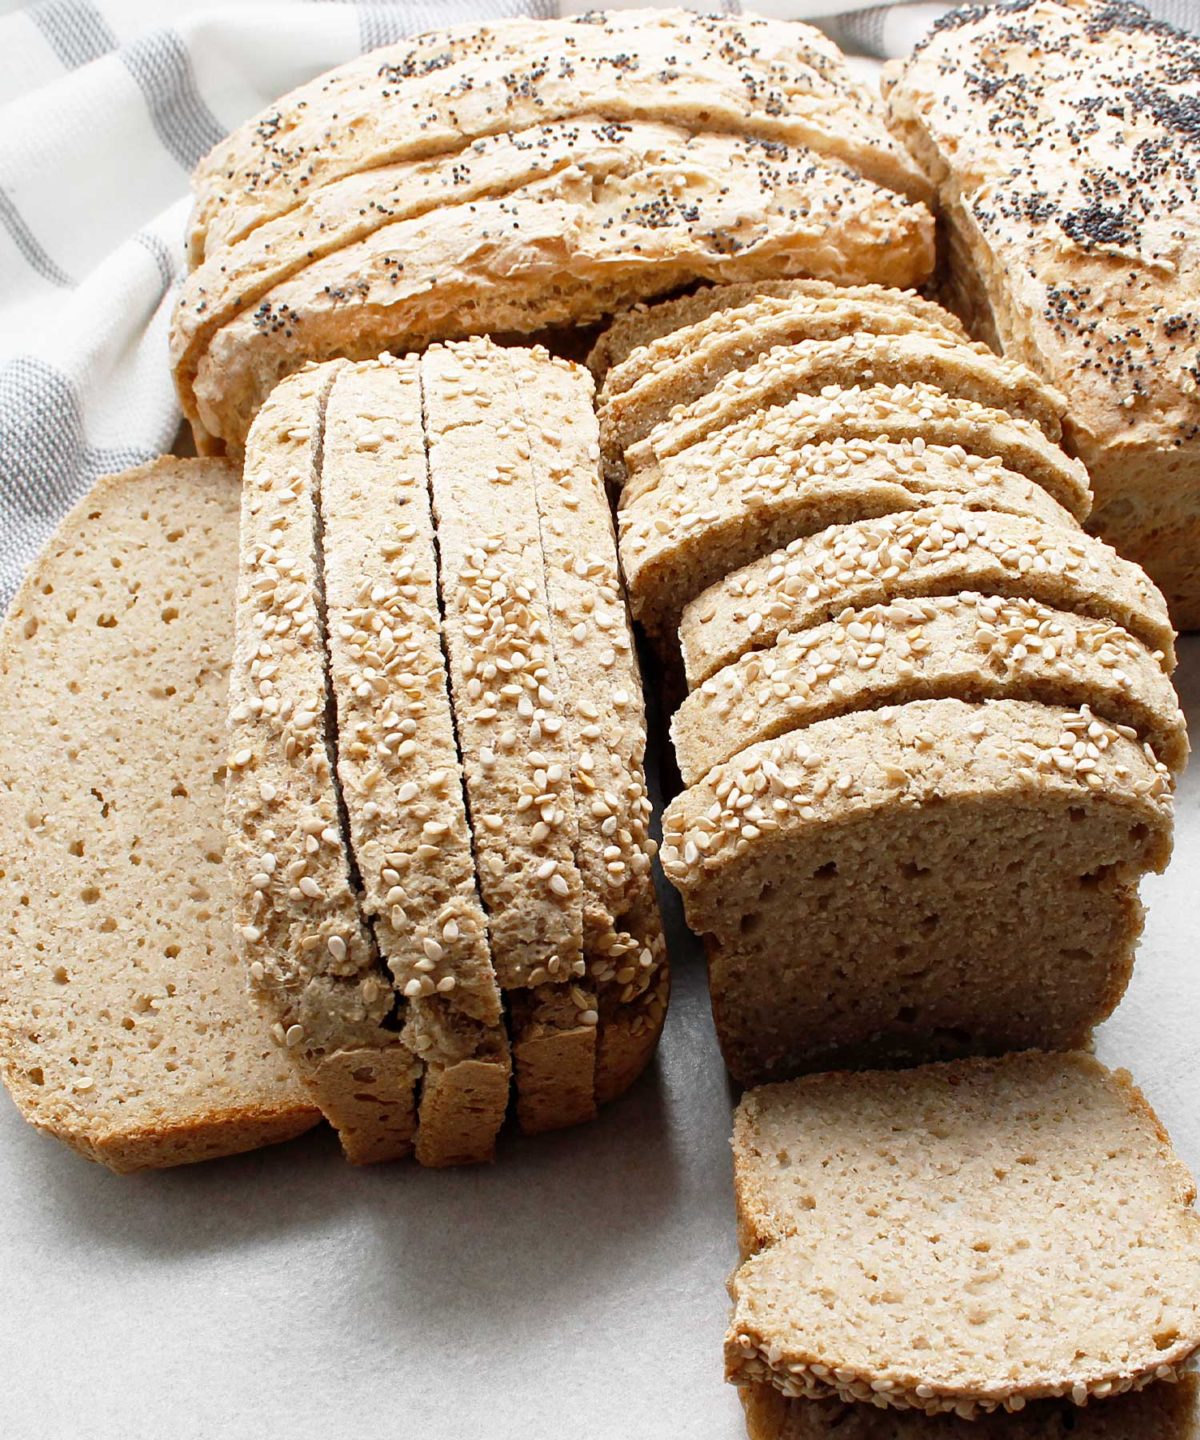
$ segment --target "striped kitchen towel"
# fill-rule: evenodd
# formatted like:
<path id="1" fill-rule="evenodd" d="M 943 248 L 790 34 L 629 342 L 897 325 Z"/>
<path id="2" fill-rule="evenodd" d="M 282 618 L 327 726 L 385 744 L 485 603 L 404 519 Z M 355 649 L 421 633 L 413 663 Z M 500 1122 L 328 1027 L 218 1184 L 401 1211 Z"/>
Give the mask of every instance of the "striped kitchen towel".
<path id="1" fill-rule="evenodd" d="M 225 132 L 284 92 L 363 51 L 436 26 L 516 14 L 546 17 L 594 8 L 596 0 L 406 0 L 361 4 L 193 0 L 42 0 L 24 6 L 0 0 L 0 606 L 6 604 L 25 569 L 61 517 L 99 475 L 151 458 L 172 447 L 180 419 L 167 364 L 167 330 L 175 289 L 180 277 L 190 169 Z M 852 54 L 877 58 L 905 53 L 947 4 L 864 5 L 853 0 L 757 0 L 746 8 L 768 15 L 817 20 Z M 1155 11 L 1184 24 L 1200 23 L 1200 0 L 1156 0 Z M 701 0 L 690 8 L 739 13 L 739 0 Z"/>

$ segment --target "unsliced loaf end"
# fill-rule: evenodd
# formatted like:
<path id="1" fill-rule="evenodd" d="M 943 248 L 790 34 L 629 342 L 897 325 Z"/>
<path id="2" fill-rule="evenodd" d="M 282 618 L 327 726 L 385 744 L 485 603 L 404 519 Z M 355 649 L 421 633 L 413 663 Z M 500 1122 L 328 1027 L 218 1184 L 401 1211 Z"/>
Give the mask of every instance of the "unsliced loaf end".
<path id="1" fill-rule="evenodd" d="M 232 904 L 223 864 L 221 756 L 235 609 L 228 579 L 237 569 L 238 475 L 222 462 L 164 460 L 100 482 L 66 518 L 11 605 L 0 642 L 4 783 L 0 787 L 1 892 L 9 933 L 0 980 L 0 1058 L 5 1082 L 25 1119 L 117 1172 L 164 1167 L 243 1151 L 299 1135 L 321 1117 L 251 1003 L 233 944 Z"/>

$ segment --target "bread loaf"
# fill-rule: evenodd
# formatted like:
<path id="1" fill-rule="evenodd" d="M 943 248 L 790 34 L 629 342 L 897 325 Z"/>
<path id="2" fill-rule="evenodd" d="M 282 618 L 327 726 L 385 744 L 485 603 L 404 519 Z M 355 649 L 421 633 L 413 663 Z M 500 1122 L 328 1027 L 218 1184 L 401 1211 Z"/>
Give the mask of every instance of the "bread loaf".
<path id="1" fill-rule="evenodd" d="M 1145 871 L 1162 871 L 1171 852 L 1170 772 L 1143 749 L 1134 731 L 1117 728 L 1081 710 L 1001 698 L 974 705 L 949 697 L 845 714 L 748 747 L 674 799 L 664 817 L 662 860 L 667 876 L 681 893 L 688 922 L 706 941 L 714 1016 L 725 1060 L 735 1079 L 749 1084 L 842 1064 L 1081 1044 L 1117 1003 L 1127 983 L 1142 916 L 1136 888 Z"/>
<path id="2" fill-rule="evenodd" d="M 1067 446 L 1088 464 L 1097 497 L 1091 525 L 1123 553 L 1145 566 L 1164 591 L 1178 627 L 1200 626 L 1200 400 L 1194 375 L 1199 330 L 1200 222 L 1193 121 L 1200 73 L 1200 41 L 1151 19 L 1142 7 L 1119 0 L 1025 0 L 959 11 L 945 18 L 889 78 L 889 120 L 936 183 L 950 237 L 951 291 L 976 332 L 1059 387 L 1069 401 L 1064 421 Z"/>
<path id="3" fill-rule="evenodd" d="M 1194 1209 L 1195 1186 L 1152 1111 L 1125 1071 L 1109 1072 L 1089 1055 L 1027 1053 L 899 1071 L 825 1074 L 751 1092 L 739 1104 L 734 1133 L 735 1182 L 744 1261 L 731 1283 L 736 1308 L 726 1343 L 727 1374 L 737 1382 L 766 1383 L 787 1396 L 820 1396 L 971 1418 L 982 1411 L 1019 1410 L 1019 1436 L 1027 1403 L 1062 1396 L 1081 1406 L 1080 1424 L 1110 1413 L 1119 1428 L 1121 1396 L 1157 1378 L 1171 1378 L 1200 1345 L 1200 1221 Z M 849 1434 L 909 1434 L 905 1423 L 893 1430 L 850 1429 Z M 1149 1402 L 1128 1412 L 1152 1419 L 1159 1407 Z"/>
<path id="4" fill-rule="evenodd" d="M 66 517 L 10 606 L 0 643 L 3 712 L 0 882 L 7 937 L 0 972 L 0 1064 L 5 1085 L 28 1121 L 118 1172 L 168 1166 L 242 1151 L 290 1138 L 316 1124 L 320 1116 L 247 996 L 233 941 L 232 903 L 222 855 L 222 776 L 227 682 L 234 637 L 234 601 L 229 581 L 237 566 L 238 475 L 222 462 L 165 460 L 104 480 Z"/>

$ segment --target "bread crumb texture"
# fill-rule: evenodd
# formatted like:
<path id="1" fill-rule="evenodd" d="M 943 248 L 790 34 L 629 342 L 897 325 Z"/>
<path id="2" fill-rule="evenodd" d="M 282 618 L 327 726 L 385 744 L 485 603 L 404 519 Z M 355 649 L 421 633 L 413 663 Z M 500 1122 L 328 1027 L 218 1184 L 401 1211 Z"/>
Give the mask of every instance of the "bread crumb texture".
<path id="1" fill-rule="evenodd" d="M 1157 1379 L 1172 1379 L 1200 1343 L 1200 1222 L 1193 1209 L 1194 1185 L 1149 1106 L 1124 1071 L 1110 1072 L 1087 1054 L 1024 1053 L 888 1072 L 830 1073 L 752 1091 L 743 1098 L 735 1119 L 734 1158 L 743 1261 L 731 1284 L 735 1310 L 726 1342 L 727 1375 L 738 1383 L 765 1384 L 784 1395 L 972 1417 L 1059 1396 L 1086 1408 L 1075 1423 L 1127 1423 L 1116 1399 Z M 1190 1387 L 1167 1399 L 1132 1404 L 1127 1415 L 1181 1412 L 1191 1397 Z"/>

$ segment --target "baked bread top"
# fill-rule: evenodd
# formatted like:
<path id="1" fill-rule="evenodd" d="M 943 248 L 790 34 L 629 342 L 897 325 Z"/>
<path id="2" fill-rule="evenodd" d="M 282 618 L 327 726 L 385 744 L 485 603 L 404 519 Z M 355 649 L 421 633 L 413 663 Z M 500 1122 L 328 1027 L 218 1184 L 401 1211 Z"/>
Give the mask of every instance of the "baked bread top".
<path id="1" fill-rule="evenodd" d="M 890 121 L 929 171 L 976 270 L 1005 352 L 1032 365 L 1071 396 L 1068 426 L 1085 461 L 1097 447 L 1175 447 L 1193 442 L 1200 427 L 1200 403 L 1196 375 L 1200 329 L 1200 173 L 1196 158 L 1196 111 L 1200 101 L 1200 41 L 1151 19 L 1143 7 L 1120 0 L 1012 0 L 996 5 L 963 8 L 946 16 L 886 82 Z"/>

